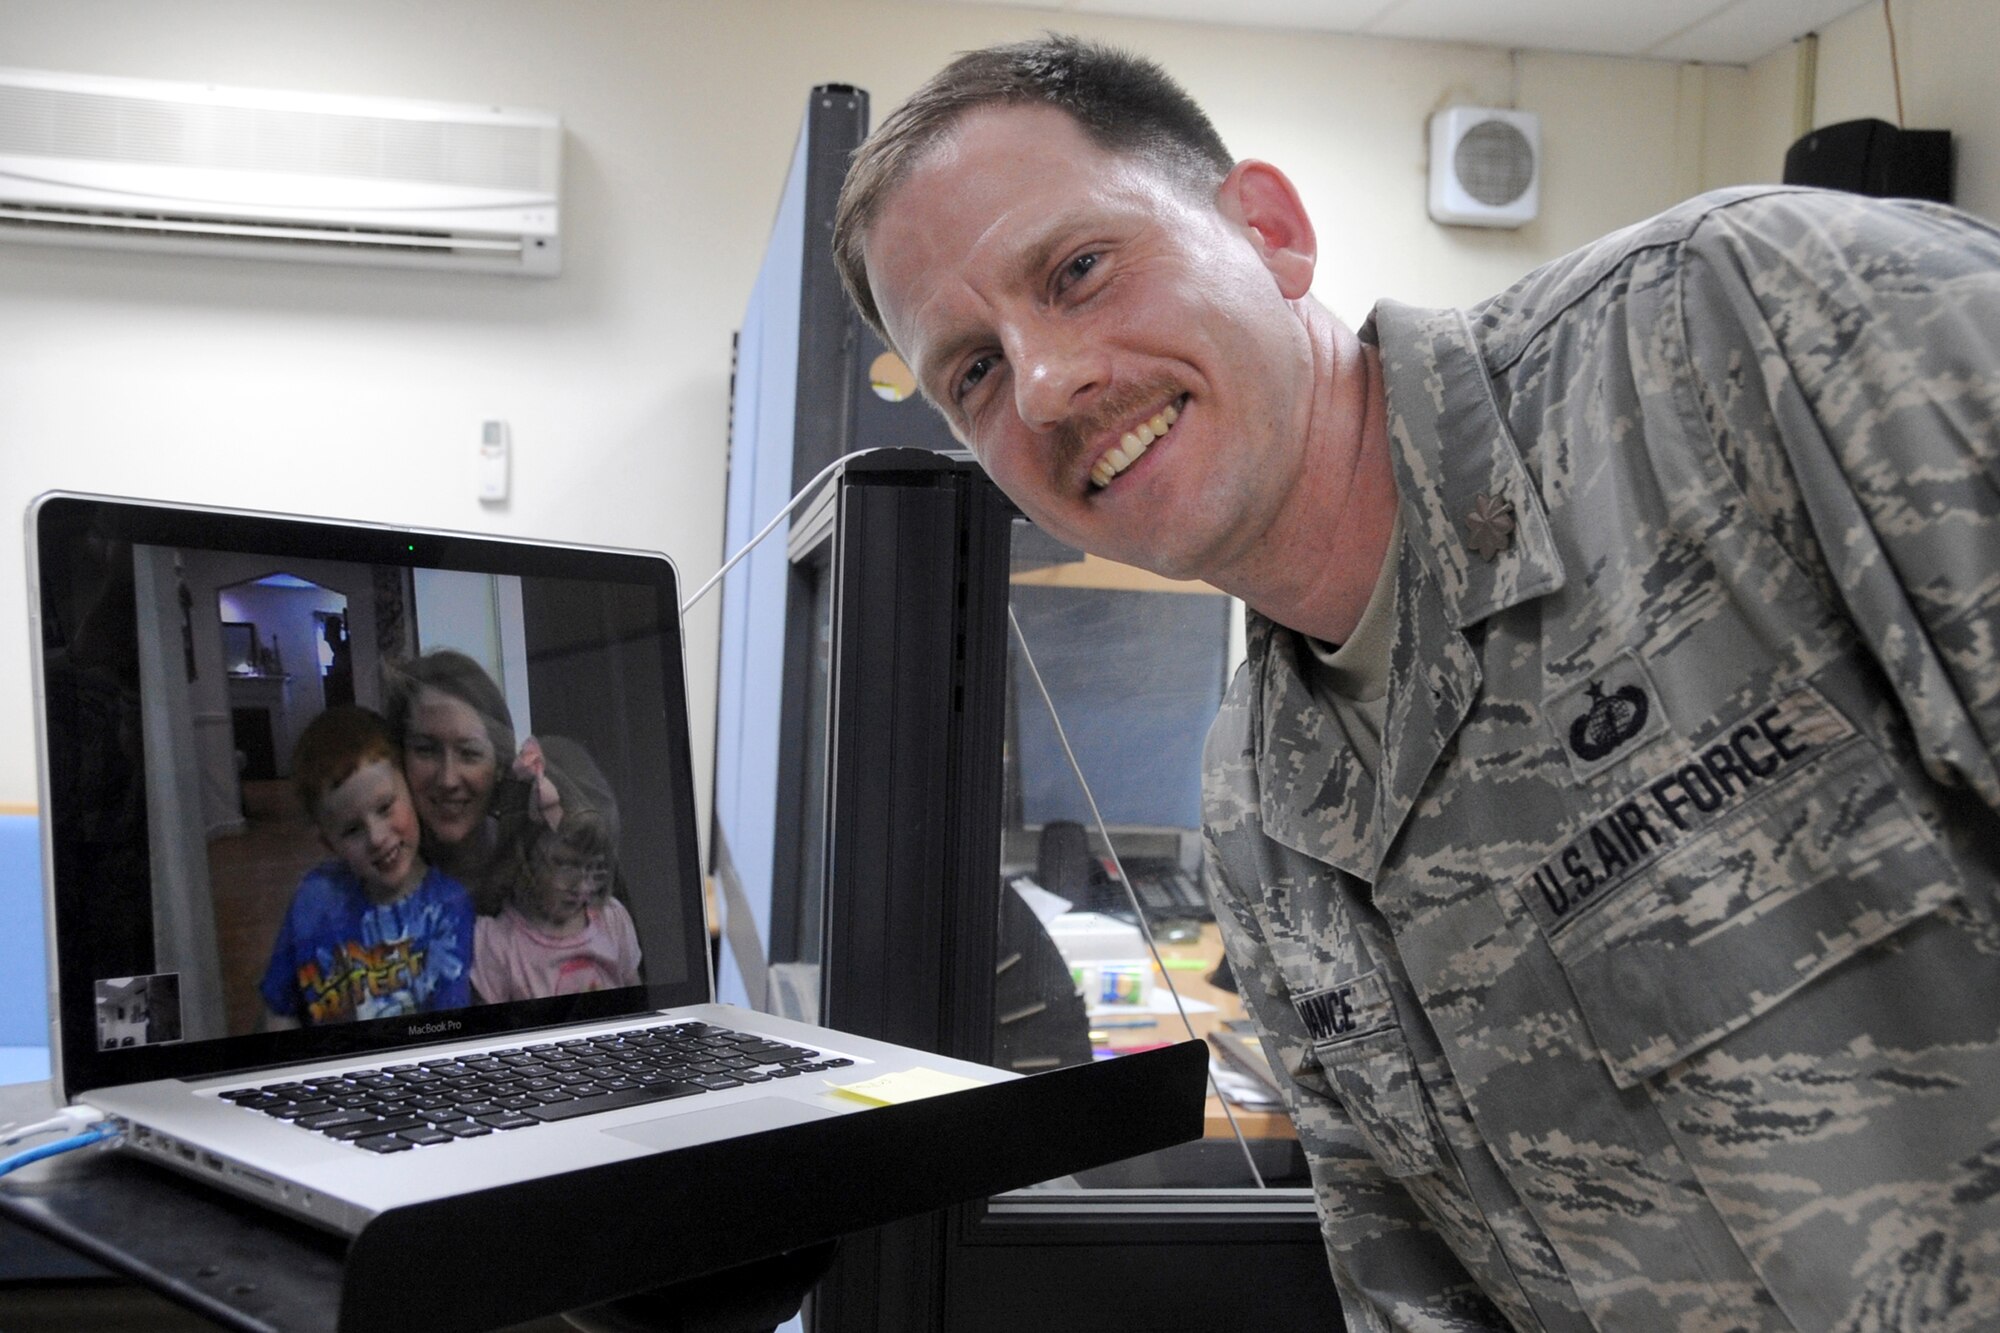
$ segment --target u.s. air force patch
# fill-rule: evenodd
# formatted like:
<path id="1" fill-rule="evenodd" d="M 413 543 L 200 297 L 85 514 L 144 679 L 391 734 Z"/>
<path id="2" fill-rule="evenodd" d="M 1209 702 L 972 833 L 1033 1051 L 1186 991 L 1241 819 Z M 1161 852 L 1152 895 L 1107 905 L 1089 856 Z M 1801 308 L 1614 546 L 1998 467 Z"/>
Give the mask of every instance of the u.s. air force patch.
<path id="1" fill-rule="evenodd" d="M 1857 735 L 1852 725 L 1824 701 L 1817 691 L 1806 685 L 1718 730 L 1710 742 L 1597 816 L 1518 884 L 1524 900 L 1551 936 L 1563 930 L 1587 908 L 1679 848 L 1695 842 L 1735 812 L 1786 783 L 1831 748 Z"/>
<path id="2" fill-rule="evenodd" d="M 1625 760 L 1667 730 L 1667 718 L 1640 658 L 1629 650 L 1616 656 L 1601 670 L 1545 699 L 1542 714 L 1554 730 L 1574 775 L 1581 781 Z"/>

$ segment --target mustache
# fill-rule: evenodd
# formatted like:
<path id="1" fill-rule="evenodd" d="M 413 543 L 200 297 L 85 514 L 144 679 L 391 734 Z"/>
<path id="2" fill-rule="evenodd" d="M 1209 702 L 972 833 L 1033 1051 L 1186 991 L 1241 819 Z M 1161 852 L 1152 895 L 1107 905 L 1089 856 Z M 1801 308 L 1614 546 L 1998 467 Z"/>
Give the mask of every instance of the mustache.
<path id="1" fill-rule="evenodd" d="M 1123 429 L 1142 414 L 1157 412 L 1164 404 L 1178 402 L 1181 392 L 1176 383 L 1165 378 L 1131 384 L 1108 392 L 1083 411 L 1058 423 L 1054 431 L 1055 442 L 1065 463 L 1074 463 L 1089 450 L 1092 462 L 1099 442 L 1107 432 Z"/>

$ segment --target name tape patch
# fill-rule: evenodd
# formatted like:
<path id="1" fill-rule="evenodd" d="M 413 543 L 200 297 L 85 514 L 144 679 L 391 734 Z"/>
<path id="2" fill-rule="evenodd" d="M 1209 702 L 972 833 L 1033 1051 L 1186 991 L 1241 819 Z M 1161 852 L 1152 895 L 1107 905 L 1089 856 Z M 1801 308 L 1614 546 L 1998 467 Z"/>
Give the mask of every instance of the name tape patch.
<path id="1" fill-rule="evenodd" d="M 1394 1018 L 1388 993 L 1379 971 L 1371 971 L 1352 980 L 1296 997 L 1293 1006 L 1307 1032 L 1315 1042 L 1329 1042 L 1367 1034 L 1391 1024 Z"/>
<path id="2" fill-rule="evenodd" d="M 1305 1027 L 1315 1041 L 1333 1040 L 1354 1033 L 1358 1026 L 1354 1005 L 1354 987 L 1347 985 L 1303 997 L 1295 1001 L 1295 1007 Z"/>

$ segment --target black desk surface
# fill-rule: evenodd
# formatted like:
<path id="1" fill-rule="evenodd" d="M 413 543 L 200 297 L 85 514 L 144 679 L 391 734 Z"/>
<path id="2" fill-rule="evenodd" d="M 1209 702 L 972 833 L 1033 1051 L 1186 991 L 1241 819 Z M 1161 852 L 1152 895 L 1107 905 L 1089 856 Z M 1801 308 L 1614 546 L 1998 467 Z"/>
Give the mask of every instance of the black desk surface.
<path id="1" fill-rule="evenodd" d="M 171 1177 L 167 1172 L 123 1154 L 87 1151 L 71 1160 L 40 1163 L 9 1176 L 0 1212 L 205 1315 L 221 1326 L 260 1333 L 336 1333 L 345 1245 L 335 1237 Z"/>
<path id="2" fill-rule="evenodd" d="M 975 1198 L 1025 1186 L 1200 1137 L 1207 1057 L 1202 1043 L 1189 1043 L 791 1128 L 780 1151 L 771 1135 L 754 1135 L 383 1213 L 350 1242 L 192 1183 L 126 1154 L 91 1148 L 29 1166 L 0 1180 L 0 1213 L 231 1328 L 257 1333 L 329 1333 L 410 1326 L 435 1333 L 489 1329 L 679 1282 Z M 11 1087 L 0 1091 L 0 1121 L 38 1117 Z M 47 1106 L 45 1084 L 28 1087 Z"/>

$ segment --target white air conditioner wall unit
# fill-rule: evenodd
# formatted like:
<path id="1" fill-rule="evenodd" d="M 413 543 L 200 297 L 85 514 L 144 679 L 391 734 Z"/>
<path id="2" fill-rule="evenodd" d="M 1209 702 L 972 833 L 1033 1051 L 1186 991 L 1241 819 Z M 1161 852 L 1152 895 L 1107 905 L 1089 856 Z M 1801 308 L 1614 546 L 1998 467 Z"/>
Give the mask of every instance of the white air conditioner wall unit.
<path id="1" fill-rule="evenodd" d="M 1431 116 L 1429 215 L 1439 223 L 1501 228 L 1516 228 L 1534 219 L 1538 214 L 1541 161 L 1538 117 L 1536 113 L 1492 108 L 1461 106 L 1442 109 Z"/>
<path id="2" fill-rule="evenodd" d="M 0 68 L 0 240 L 548 276 L 560 272 L 559 194 L 562 131 L 559 118 L 546 112 L 486 106 L 269 91 Z"/>

